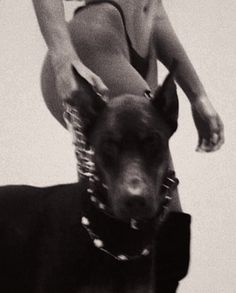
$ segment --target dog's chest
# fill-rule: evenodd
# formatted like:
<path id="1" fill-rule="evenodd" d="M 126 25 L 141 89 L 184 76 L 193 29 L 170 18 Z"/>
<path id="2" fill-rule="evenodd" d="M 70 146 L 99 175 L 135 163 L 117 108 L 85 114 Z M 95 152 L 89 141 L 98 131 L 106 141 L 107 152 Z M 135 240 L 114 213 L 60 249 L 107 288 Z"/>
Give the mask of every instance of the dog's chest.
<path id="1" fill-rule="evenodd" d="M 102 293 L 153 293 L 155 292 L 150 284 L 128 284 L 130 285 L 125 288 L 123 286 L 123 289 L 115 288 L 114 289 L 114 284 L 110 283 L 109 284 L 105 284 L 102 286 L 95 286 L 93 285 L 84 287 L 80 289 L 77 293 L 93 293 L 97 292 Z"/>
<path id="2" fill-rule="evenodd" d="M 86 280 L 77 291 L 77 293 L 96 293 L 94 292 L 104 293 L 154 293 L 154 278 L 153 268 L 152 264 L 151 257 L 143 258 L 142 259 L 124 263 L 122 263 L 116 260 L 110 259 L 110 257 L 98 257 L 96 262 L 93 263 L 88 270 L 85 278 Z"/>

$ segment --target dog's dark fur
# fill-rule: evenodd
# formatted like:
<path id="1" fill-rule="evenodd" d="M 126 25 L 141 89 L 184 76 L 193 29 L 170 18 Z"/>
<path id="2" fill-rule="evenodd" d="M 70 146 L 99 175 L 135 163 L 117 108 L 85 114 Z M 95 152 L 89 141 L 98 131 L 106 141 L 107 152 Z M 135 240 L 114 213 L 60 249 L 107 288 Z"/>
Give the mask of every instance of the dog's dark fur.
<path id="1" fill-rule="evenodd" d="M 179 214 L 171 214 L 154 238 L 154 247 L 153 252 L 150 256 L 123 263 L 116 260 L 94 247 L 86 231 L 81 225 L 82 199 L 86 192 L 86 183 L 83 179 L 77 184 L 72 184 L 42 188 L 27 186 L 6 186 L 0 188 L 0 293 L 49 293 L 104 292 L 143 292 L 174 292 L 179 280 L 186 274 L 188 263 L 188 252 L 189 232 Z M 168 167 L 168 142 L 170 137 L 177 128 L 178 105 L 175 86 L 170 76 L 151 102 L 143 97 L 127 95 L 116 97 L 107 104 L 92 92 L 89 100 L 79 99 L 79 106 L 89 141 L 95 148 L 95 154 L 96 166 L 109 188 L 108 195 L 108 203 L 116 217 L 125 221 L 133 217 L 140 219 L 152 218 L 158 209 L 160 204 L 159 192 L 163 177 Z"/>

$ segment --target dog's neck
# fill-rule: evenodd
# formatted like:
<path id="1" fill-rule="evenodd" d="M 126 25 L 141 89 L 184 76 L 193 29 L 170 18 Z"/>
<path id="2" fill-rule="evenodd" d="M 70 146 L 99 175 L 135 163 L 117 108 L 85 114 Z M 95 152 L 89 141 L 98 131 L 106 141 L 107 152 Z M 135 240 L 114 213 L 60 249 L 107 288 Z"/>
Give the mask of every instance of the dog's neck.
<path id="1" fill-rule="evenodd" d="M 133 226 L 126 222 L 120 220 L 115 217 L 105 202 L 100 200 L 101 194 L 101 188 L 98 194 L 95 189 L 93 192 L 89 183 L 87 192 L 84 196 L 81 223 L 88 233 L 95 247 L 101 250 L 115 259 L 121 261 L 133 260 L 142 256 L 146 256 L 150 254 L 153 237 L 155 234 L 155 225 L 154 220 L 142 223 L 142 227 Z"/>
<path id="2" fill-rule="evenodd" d="M 97 173 L 86 176 L 87 184 L 87 192 L 84 196 L 83 205 L 83 215 L 81 219 L 81 223 L 88 233 L 95 247 L 96 247 L 117 260 L 122 261 L 126 261 L 148 256 L 151 252 L 152 248 L 152 243 L 156 236 L 158 230 L 160 226 L 165 219 L 168 213 L 168 206 L 173 196 L 173 190 L 177 187 L 178 181 L 173 171 L 168 171 L 162 185 L 161 193 L 162 203 L 155 217 L 147 221 L 137 221 L 131 218 L 130 223 L 124 222 L 116 218 L 111 209 L 107 203 L 107 198 L 108 188 L 102 181 Z"/>

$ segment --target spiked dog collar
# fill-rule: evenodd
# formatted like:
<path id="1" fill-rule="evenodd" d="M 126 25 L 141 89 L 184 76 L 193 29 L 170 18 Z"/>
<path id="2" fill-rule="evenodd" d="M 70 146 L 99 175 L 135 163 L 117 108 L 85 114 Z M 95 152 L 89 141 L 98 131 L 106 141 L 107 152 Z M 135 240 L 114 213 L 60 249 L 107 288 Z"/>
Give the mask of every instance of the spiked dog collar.
<path id="1" fill-rule="evenodd" d="M 87 193 L 85 197 L 85 202 L 83 210 L 83 215 L 80 222 L 87 232 L 94 246 L 100 250 L 111 256 L 115 259 L 121 261 L 128 261 L 150 255 L 152 248 L 152 242 L 156 234 L 156 231 L 159 226 L 165 219 L 168 213 L 169 205 L 173 197 L 173 192 L 178 183 L 178 179 L 174 175 L 174 171 L 169 171 L 163 183 L 161 192 L 162 202 L 159 210 L 154 218 L 146 221 L 136 221 L 135 219 L 131 219 L 129 223 L 117 219 L 113 214 L 109 207 L 104 202 L 100 200 L 94 189 L 89 186 L 87 189 Z M 104 192 L 107 192 L 106 187 L 104 187 Z"/>

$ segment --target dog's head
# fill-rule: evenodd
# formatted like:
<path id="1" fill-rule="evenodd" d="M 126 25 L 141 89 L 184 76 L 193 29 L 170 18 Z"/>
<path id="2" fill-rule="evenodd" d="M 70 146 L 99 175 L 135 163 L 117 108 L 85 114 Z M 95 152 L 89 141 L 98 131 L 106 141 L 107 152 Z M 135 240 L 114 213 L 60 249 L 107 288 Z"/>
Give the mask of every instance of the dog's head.
<path id="1" fill-rule="evenodd" d="M 76 103 L 84 125 L 85 134 L 89 143 L 95 149 L 95 160 L 96 168 L 101 175 L 103 180 L 108 187 L 108 204 L 112 209 L 115 216 L 123 220 L 152 218 L 155 214 L 160 206 L 161 201 L 160 194 L 161 185 L 168 167 L 169 149 L 169 139 L 177 128 L 178 106 L 178 101 L 176 91 L 176 86 L 170 73 L 162 85 L 156 92 L 151 101 L 143 96 L 136 96 L 128 94 L 116 97 L 107 102 L 91 90 L 88 96 L 80 97 Z"/>

